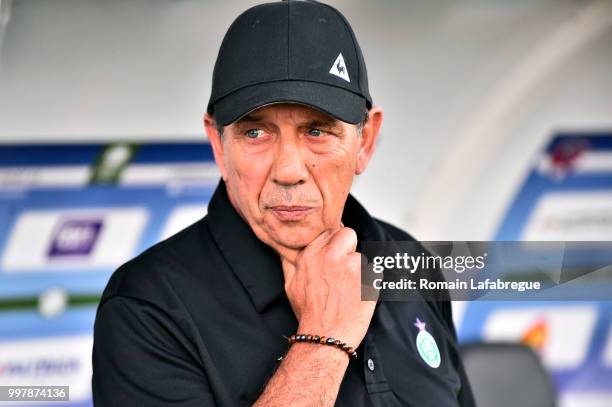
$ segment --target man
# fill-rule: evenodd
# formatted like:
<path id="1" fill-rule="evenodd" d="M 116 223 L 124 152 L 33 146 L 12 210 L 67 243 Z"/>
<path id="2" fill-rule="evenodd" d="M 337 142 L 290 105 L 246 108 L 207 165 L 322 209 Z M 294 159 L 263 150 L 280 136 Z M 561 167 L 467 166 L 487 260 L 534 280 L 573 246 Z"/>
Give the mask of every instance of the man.
<path id="1" fill-rule="evenodd" d="M 459 357 L 448 303 L 362 301 L 359 244 L 364 241 L 412 240 L 408 234 L 373 218 L 349 193 L 354 176 L 364 171 L 373 153 L 382 120 L 382 109 L 372 105 L 363 57 L 349 23 L 337 10 L 314 1 L 268 3 L 247 10 L 232 24 L 223 40 L 214 70 L 212 92 L 204 123 L 222 178 L 210 202 L 208 216 L 117 269 L 108 284 L 99 306 L 95 328 L 93 391 L 96 406 L 169 405 L 196 406 L 441 406 L 472 405 L 473 401 Z M 418 335 L 429 340 L 426 348 L 415 342 Z M 303 334 L 293 345 L 286 341 L 295 334 Z"/>

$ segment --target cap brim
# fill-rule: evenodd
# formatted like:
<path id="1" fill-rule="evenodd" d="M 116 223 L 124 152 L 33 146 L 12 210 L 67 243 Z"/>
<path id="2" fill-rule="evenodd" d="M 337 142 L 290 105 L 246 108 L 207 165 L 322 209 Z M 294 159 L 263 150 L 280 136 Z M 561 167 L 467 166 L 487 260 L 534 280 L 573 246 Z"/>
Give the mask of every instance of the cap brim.
<path id="1" fill-rule="evenodd" d="M 313 82 L 292 80 L 294 81 L 280 81 L 257 84 L 243 88 L 224 97 L 213 104 L 213 113 L 217 123 L 224 126 L 230 124 L 255 109 L 273 103 L 298 103 L 307 105 L 330 115 L 344 122 L 355 124 L 360 122 L 364 119 L 366 110 L 366 99 L 349 91 L 334 86 Z"/>

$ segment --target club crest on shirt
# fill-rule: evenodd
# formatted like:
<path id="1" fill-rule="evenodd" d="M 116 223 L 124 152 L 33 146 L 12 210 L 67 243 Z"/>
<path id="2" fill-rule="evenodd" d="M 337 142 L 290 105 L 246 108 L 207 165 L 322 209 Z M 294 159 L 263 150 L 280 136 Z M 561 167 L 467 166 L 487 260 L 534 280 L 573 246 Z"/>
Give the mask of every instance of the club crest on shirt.
<path id="1" fill-rule="evenodd" d="M 419 329 L 416 339 L 416 345 L 420 356 L 431 368 L 439 368 L 441 361 L 441 357 L 439 349 L 433 336 L 425 330 L 426 323 L 417 318 L 415 324 L 413 325 Z"/>

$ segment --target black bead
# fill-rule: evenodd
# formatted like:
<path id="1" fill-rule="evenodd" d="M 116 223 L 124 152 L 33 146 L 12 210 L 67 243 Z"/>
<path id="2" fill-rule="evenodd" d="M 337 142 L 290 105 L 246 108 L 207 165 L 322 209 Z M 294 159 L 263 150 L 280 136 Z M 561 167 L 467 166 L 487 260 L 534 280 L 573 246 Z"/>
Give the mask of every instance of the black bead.
<path id="1" fill-rule="evenodd" d="M 330 338 L 327 339 L 326 342 L 327 345 L 334 345 L 335 339 L 334 339 L 330 337 Z"/>
<path id="2" fill-rule="evenodd" d="M 350 357 L 354 359 L 358 358 L 357 357 L 357 353 L 355 350 L 354 352 L 350 354 Z"/>
<path id="3" fill-rule="evenodd" d="M 344 351 L 346 351 L 351 347 L 348 344 L 344 343 L 341 345 L 341 349 Z"/>
<path id="4" fill-rule="evenodd" d="M 313 337 L 313 341 L 316 342 L 320 342 L 320 336 L 316 335 Z"/>

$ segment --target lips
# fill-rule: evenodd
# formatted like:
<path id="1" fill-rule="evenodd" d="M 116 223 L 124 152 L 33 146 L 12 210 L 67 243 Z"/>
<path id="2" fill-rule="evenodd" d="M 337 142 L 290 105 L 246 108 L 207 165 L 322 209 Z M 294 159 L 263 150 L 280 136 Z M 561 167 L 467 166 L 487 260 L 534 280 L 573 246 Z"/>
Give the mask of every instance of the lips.
<path id="1" fill-rule="evenodd" d="M 302 219 L 311 213 L 314 209 L 313 207 L 305 206 L 288 206 L 281 205 L 277 206 L 270 207 L 270 209 L 277 218 L 282 221 L 297 221 Z"/>

